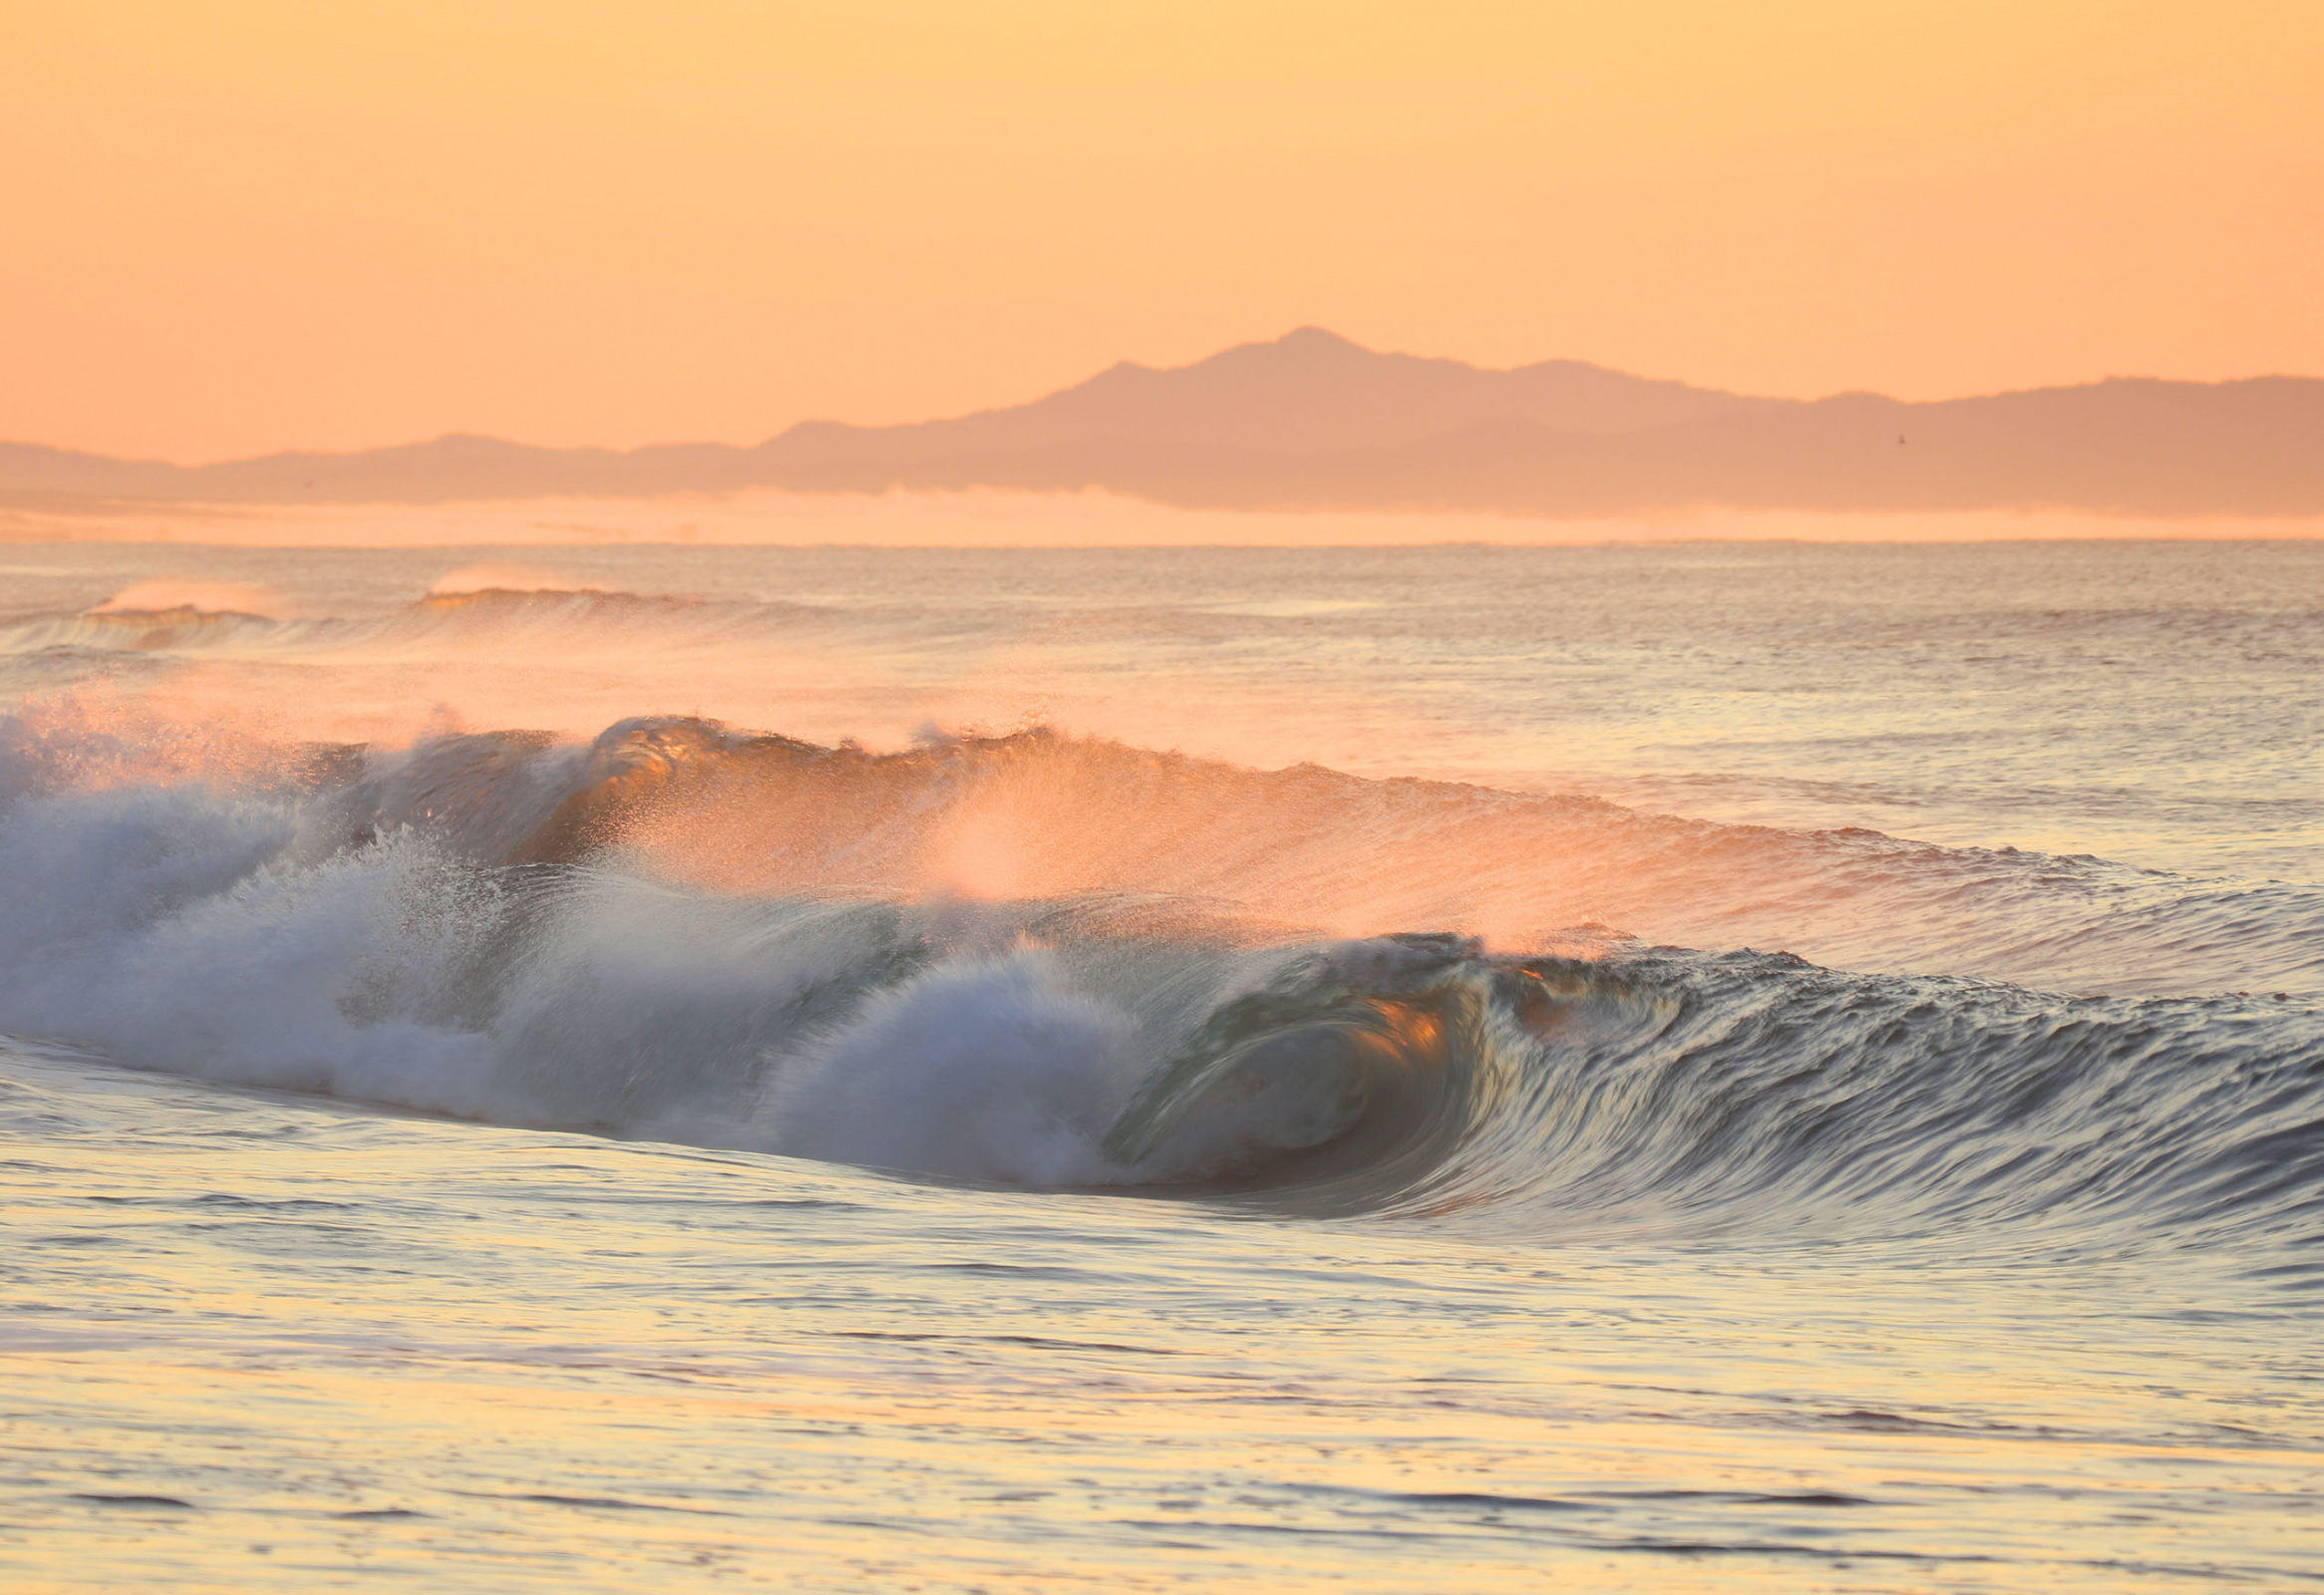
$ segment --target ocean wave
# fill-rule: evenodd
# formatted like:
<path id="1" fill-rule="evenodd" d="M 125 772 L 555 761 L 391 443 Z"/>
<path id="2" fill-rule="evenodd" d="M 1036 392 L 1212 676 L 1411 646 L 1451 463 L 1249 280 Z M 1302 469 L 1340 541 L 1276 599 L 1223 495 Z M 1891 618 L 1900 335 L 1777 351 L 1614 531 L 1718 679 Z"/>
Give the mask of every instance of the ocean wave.
<path id="1" fill-rule="evenodd" d="M 1808 832 L 1660 816 L 1585 798 L 1516 794 L 1461 783 L 1362 779 L 1307 765 L 1271 772 L 1035 730 L 1000 737 L 929 737 L 915 748 L 883 755 L 667 716 L 621 721 L 586 746 L 507 732 L 436 739 L 404 754 L 369 759 L 342 798 L 352 831 L 425 822 L 478 861 L 571 862 L 617 853 L 625 867 L 692 888 L 763 893 L 851 889 L 1009 899 L 1124 892 L 1225 902 L 1255 921 L 1344 932 L 1453 924 L 1517 947 L 1573 946 L 1578 926 L 1615 926 L 1698 947 L 1785 946 L 1848 967 L 1980 974 L 2079 993 L 2158 994 L 2256 989 L 2324 996 L 2324 888 L 2296 882 L 2202 879 L 2018 849 L 1947 848 L 1858 829 Z"/>
<path id="2" fill-rule="evenodd" d="M 443 617 L 457 614 L 472 617 L 528 618 L 552 617 L 584 622 L 623 615 L 686 615 L 714 606 L 703 600 L 678 596 L 648 595 L 600 587 L 524 588 L 486 586 L 432 591 L 415 601 L 405 613 L 409 617 Z"/>
<path id="3" fill-rule="evenodd" d="M 180 605 L 161 609 L 103 608 L 78 615 L 40 619 L 0 630 L 0 651 L 19 654 L 61 649 L 149 652 L 223 647 L 277 638 L 296 625 L 255 613 Z"/>
<path id="4" fill-rule="evenodd" d="M 264 608 L 222 607 L 211 599 L 148 605 L 113 600 L 84 612 L 28 616 L 0 628 L 0 659 L 57 650 L 225 656 L 255 652 L 277 657 L 294 654 L 320 664 L 385 648 L 528 648 L 549 638 L 582 651 L 627 644 L 663 648 L 726 644 L 755 637 L 780 636 L 821 612 L 811 605 L 780 601 L 740 602 L 632 592 L 599 586 L 462 586 L 429 592 L 380 614 L 282 616 Z"/>
<path id="5" fill-rule="evenodd" d="M 2324 1194 L 2324 1020 L 2292 995 L 2065 996 L 1958 974 L 1841 972 L 1780 953 L 1654 948 L 1588 927 L 1516 944 L 1424 916 L 1351 929 L 1317 921 L 1335 867 L 1352 878 L 1515 850 L 1543 815 L 1510 796 L 1291 771 L 1272 776 L 1050 736 L 955 740 L 885 757 L 676 720 L 642 720 L 581 746 L 511 734 L 446 737 L 396 755 L 330 750 L 256 776 L 57 768 L 57 737 L 0 743 L 0 1030 L 73 1042 L 137 1066 L 506 1122 L 743 1146 L 939 1178 L 1281 1202 L 1320 1212 L 1430 1213 L 1565 1233 L 1659 1228 L 1706 1236 L 1932 1236 L 2000 1230 L 2229 1245 L 2297 1274 Z M 1836 845 L 1852 870 L 1926 857 L 1886 838 L 1718 837 L 1571 800 L 1546 810 L 1558 823 L 1801 859 Z M 1049 792 L 1061 806 L 1017 818 L 984 892 L 962 888 L 960 849 L 994 841 L 993 786 Z M 2006 861 L 2072 896 L 2088 889 L 2081 866 Z M 1079 863 L 1023 857 L 1046 834 Z M 1428 899 L 1388 893 L 1365 911 L 1391 914 Z"/>

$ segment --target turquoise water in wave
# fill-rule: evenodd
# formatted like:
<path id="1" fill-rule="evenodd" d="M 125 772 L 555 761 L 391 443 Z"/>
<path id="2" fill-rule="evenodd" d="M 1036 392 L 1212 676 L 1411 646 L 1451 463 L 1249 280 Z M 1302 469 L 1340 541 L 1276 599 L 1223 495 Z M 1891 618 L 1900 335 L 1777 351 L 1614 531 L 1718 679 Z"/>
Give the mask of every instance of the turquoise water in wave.
<path id="1" fill-rule="evenodd" d="M 2324 1551 L 2324 546 L 2288 543 L 1035 552 L 627 548 L 324 551 L 14 545 L 0 559 L 0 1571 L 21 1588 L 824 1587 L 1948 1589 L 2305 1587 Z"/>

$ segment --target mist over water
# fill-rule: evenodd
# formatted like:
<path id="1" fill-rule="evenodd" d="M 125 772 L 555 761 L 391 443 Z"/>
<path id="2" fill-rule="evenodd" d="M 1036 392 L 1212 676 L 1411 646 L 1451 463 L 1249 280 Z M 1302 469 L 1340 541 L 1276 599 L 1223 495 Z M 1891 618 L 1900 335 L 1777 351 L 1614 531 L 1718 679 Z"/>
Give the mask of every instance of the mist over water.
<path id="1" fill-rule="evenodd" d="M 2324 1550 L 2324 1421 L 2314 1329 L 2324 1262 L 2324 546 L 2213 544 L 1335 550 L 268 550 L 13 547 L 0 607 L 0 968 L 18 1370 L 80 1394 L 36 1400 L 0 1487 L 25 1566 L 94 1535 L 118 1578 L 187 1555 L 219 1587 L 300 1579 L 242 1543 L 288 1544 L 307 1570 L 493 1564 L 510 1585 L 712 1566 L 968 1585 L 1073 1559 L 1131 1587 L 1165 1562 L 1207 1585 L 1495 1586 L 1553 1568 L 1633 1584 L 1902 1589 L 2293 1579 Z M 322 1482 L 332 1423 L 415 1381 L 436 1405 Z M 941 1549 L 867 1500 L 905 1478 Z M 259 1365 L 253 1449 L 222 1391 Z M 494 1459 L 459 1452 L 479 1423 L 507 1435 Z"/>

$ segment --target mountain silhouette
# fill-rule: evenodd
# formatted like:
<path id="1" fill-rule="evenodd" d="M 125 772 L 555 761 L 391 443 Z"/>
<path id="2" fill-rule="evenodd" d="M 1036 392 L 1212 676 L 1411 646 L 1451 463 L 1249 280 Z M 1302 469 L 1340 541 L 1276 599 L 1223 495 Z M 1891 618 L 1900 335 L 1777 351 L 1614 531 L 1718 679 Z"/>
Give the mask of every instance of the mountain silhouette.
<path id="1" fill-rule="evenodd" d="M 1126 363 L 1028 405 L 889 428 L 805 422 L 755 448 L 661 444 L 635 450 L 543 449 L 470 435 L 343 455 L 292 453 L 190 468 L 0 444 L 0 497 L 21 504 L 422 502 L 558 495 L 638 495 L 760 487 L 870 492 L 899 488 L 1106 489 L 1184 507 L 1462 509 L 1544 515 L 1614 515 L 1700 506 L 1867 511 L 2056 508 L 2155 515 L 2324 513 L 2324 380 L 2279 376 L 2210 384 L 2136 378 L 1920 404 L 1860 393 L 1808 401 L 1748 397 L 1558 360 L 1503 371 L 1367 349 L 1312 326 L 1170 370 Z"/>

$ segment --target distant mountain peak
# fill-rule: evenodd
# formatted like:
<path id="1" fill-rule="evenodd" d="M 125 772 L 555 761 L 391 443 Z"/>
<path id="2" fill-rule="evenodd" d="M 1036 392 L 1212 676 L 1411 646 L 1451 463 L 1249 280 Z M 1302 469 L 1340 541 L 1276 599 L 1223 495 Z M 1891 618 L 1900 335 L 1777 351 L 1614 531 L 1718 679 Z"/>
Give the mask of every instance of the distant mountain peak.
<path id="1" fill-rule="evenodd" d="M 1399 361 L 1411 358 L 1377 352 L 1320 326 L 1305 325 L 1285 333 L 1275 339 L 1235 345 L 1181 370 L 1196 370 L 1217 364 L 1231 365 L 1258 362 L 1278 364 L 1286 361 L 1301 365 Z"/>
<path id="2" fill-rule="evenodd" d="M 1370 353 L 1374 352 L 1335 332 L 1317 325 L 1310 324 L 1294 328 L 1274 341 L 1277 347 L 1295 351 L 1326 350 L 1340 352 Z"/>
<path id="3" fill-rule="evenodd" d="M 1166 369 L 1127 361 L 1029 404 L 892 428 L 805 422 L 749 451 L 712 445 L 546 450 L 466 434 L 349 455 L 289 454 L 190 469 L 0 444 L 0 501 L 427 502 L 567 494 L 637 495 L 768 486 L 817 491 L 989 486 L 1067 491 L 1096 487 L 1192 507 L 1486 509 L 1514 513 L 1618 515 L 1688 506 L 1933 510 L 2045 505 L 2149 514 L 2324 514 L 2324 381 L 2282 377 L 2210 385 L 2138 378 L 1920 405 L 1859 393 L 1809 401 L 1756 398 L 1559 359 L 1506 369 L 1371 349 L 1312 323 Z"/>

